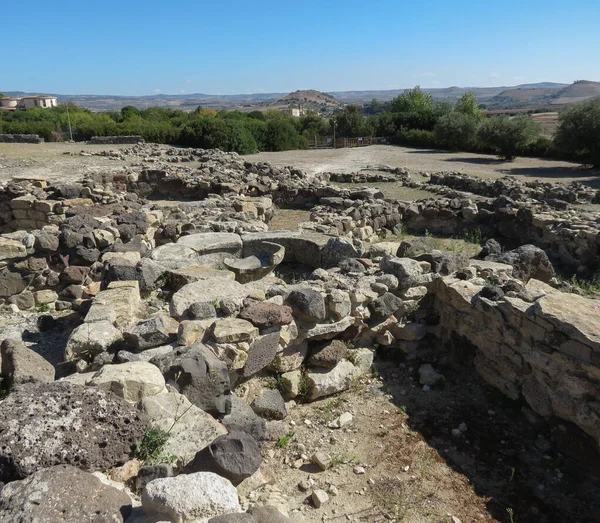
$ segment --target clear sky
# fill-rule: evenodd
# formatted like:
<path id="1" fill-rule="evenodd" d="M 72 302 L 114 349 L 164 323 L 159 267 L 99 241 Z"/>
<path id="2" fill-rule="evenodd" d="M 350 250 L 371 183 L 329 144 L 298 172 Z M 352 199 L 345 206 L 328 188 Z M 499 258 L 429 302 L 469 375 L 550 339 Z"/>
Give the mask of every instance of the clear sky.
<path id="1" fill-rule="evenodd" d="M 405 88 L 419 84 L 423 87 L 466 86 L 494 86 L 545 81 L 570 83 L 579 79 L 600 81 L 600 0 L 370 0 L 297 0 L 293 2 L 265 0 L 225 0 L 209 2 L 202 0 L 130 0 L 93 2 L 86 0 L 56 2 L 29 0 L 23 3 L 8 2 L 2 7 L 0 75 L 0 90 L 71 94 L 120 94 L 124 95 L 204 93 L 221 94 L 289 91 L 312 88 L 325 91 Z"/>

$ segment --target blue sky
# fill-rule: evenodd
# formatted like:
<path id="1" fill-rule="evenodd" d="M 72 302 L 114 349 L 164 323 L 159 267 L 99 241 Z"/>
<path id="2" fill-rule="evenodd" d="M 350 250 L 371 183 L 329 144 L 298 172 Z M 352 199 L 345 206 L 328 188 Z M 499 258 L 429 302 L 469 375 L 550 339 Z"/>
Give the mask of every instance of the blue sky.
<path id="1" fill-rule="evenodd" d="M 120 94 L 124 95 L 201 93 L 222 94 L 289 91 L 312 88 L 325 91 L 405 88 L 419 84 L 424 87 L 513 85 L 540 81 L 571 82 L 579 79 L 600 80 L 600 0 L 502 0 L 394 0 L 374 1 L 303 0 L 292 2 L 223 0 L 219 2 L 172 0 L 168 1 L 108 0 L 93 3 L 88 0 L 56 2 L 30 0 L 24 4 L 14 4 L 14 17 L 3 17 L 1 32 L 0 89 L 71 94 Z"/>

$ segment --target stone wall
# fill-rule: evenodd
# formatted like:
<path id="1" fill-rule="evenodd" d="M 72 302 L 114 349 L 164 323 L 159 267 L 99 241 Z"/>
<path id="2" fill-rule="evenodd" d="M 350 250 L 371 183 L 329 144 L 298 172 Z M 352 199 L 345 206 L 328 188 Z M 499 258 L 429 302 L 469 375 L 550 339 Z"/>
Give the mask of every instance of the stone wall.
<path id="1" fill-rule="evenodd" d="M 437 280 L 435 290 L 435 310 L 439 316 L 440 338 L 444 345 L 459 354 L 474 350 L 474 366 L 483 379 L 514 400 L 523 398 L 532 410 L 544 417 L 554 416 L 572 422 L 600 443 L 600 321 L 600 301 L 588 299 L 572 294 L 563 293 L 532 279 L 518 296 L 504 296 L 496 301 L 481 296 L 484 282 L 463 281 L 450 276 Z"/>
<path id="2" fill-rule="evenodd" d="M 0 143 L 33 143 L 35 144 L 44 143 L 44 139 L 38 135 L 32 134 L 0 134 Z"/>

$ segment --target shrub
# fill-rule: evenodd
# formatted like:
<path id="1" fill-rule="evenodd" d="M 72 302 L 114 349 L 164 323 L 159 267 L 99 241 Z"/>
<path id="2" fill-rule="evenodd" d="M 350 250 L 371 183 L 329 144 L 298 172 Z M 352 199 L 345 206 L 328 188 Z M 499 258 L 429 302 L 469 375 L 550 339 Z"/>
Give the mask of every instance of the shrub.
<path id="1" fill-rule="evenodd" d="M 423 147 L 434 148 L 437 146 L 435 136 L 433 131 L 418 129 L 403 129 L 398 132 L 396 140 L 399 143 L 417 147 Z"/>
<path id="2" fill-rule="evenodd" d="M 476 142 L 477 132 L 479 121 L 476 116 L 455 110 L 441 117 L 437 123 L 434 130 L 436 143 L 441 146 L 456 150 L 469 150 L 473 148 Z"/>
<path id="3" fill-rule="evenodd" d="M 477 135 L 478 139 L 482 145 L 494 151 L 503 159 L 507 161 L 512 161 L 520 150 L 524 150 L 527 146 L 538 138 L 539 134 L 539 126 L 528 116 L 520 115 L 512 118 L 505 116 L 492 117 L 484 121 L 479 128 Z"/>
<path id="4" fill-rule="evenodd" d="M 572 158 L 600 168 L 600 96 L 579 104 L 575 104 L 565 109 L 559 116 L 559 126 L 555 142 L 557 149 Z"/>

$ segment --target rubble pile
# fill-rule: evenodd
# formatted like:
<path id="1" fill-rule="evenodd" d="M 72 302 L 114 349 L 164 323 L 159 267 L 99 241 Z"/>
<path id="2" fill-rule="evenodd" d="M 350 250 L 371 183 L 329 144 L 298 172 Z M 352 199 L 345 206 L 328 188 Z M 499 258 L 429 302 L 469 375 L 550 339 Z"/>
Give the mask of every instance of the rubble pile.
<path id="1" fill-rule="evenodd" d="M 558 291 L 552 261 L 538 245 L 550 245 L 549 251 L 588 269 L 599 259 L 598 224 L 567 211 L 562 215 L 532 201 L 520 202 L 507 197 L 447 198 L 410 203 L 388 200 L 375 188 L 339 189 L 296 170 L 245 163 L 234 154 L 142 144 L 117 154 L 141 156 L 138 170 L 93 174 L 80 183 L 47 185 L 43 180 L 12 182 L 0 189 L 0 297 L 6 317 L 72 315 L 56 369 L 27 343 L 27 334 L 1 342 L 1 370 L 5 394 L 0 432 L 0 519 L 11 521 L 24 511 L 78 522 L 93 512 L 115 521 L 142 523 L 157 521 L 290 521 L 326 504 L 337 488 L 324 491 L 311 479 L 301 487 L 311 501 L 297 508 L 280 499 L 274 507 L 259 503 L 256 492 L 265 486 L 262 467 L 265 441 L 285 441 L 286 434 L 275 436 L 277 423 L 288 423 L 297 405 L 345 392 L 369 375 L 375 356 L 398 357 L 417 370 L 423 390 L 445 386 L 437 363 L 465 351 L 473 354 L 472 363 L 479 376 L 512 400 L 523 398 L 529 409 L 542 419 L 556 418 L 570 422 L 599 443 L 600 425 L 596 399 L 600 393 L 598 301 Z M 453 234 L 475 226 L 526 244 L 510 251 L 489 240 L 477 258 L 429 249 L 417 254 L 406 241 L 378 242 L 377 234 L 399 232 L 405 227 Z M 298 231 L 269 231 L 269 225 L 277 206 L 312 207 L 311 222 Z M 302 452 L 293 467 L 315 466 L 324 471 L 332 465 L 329 455 Z M 199 161 L 200 167 L 148 168 L 145 158 L 175 164 Z M 331 422 L 332 431 L 352 422 L 346 412 Z M 29 500 L 41 489 L 47 494 L 34 507 Z M 365 474 L 364 466 L 356 466 L 354 474 Z"/>

